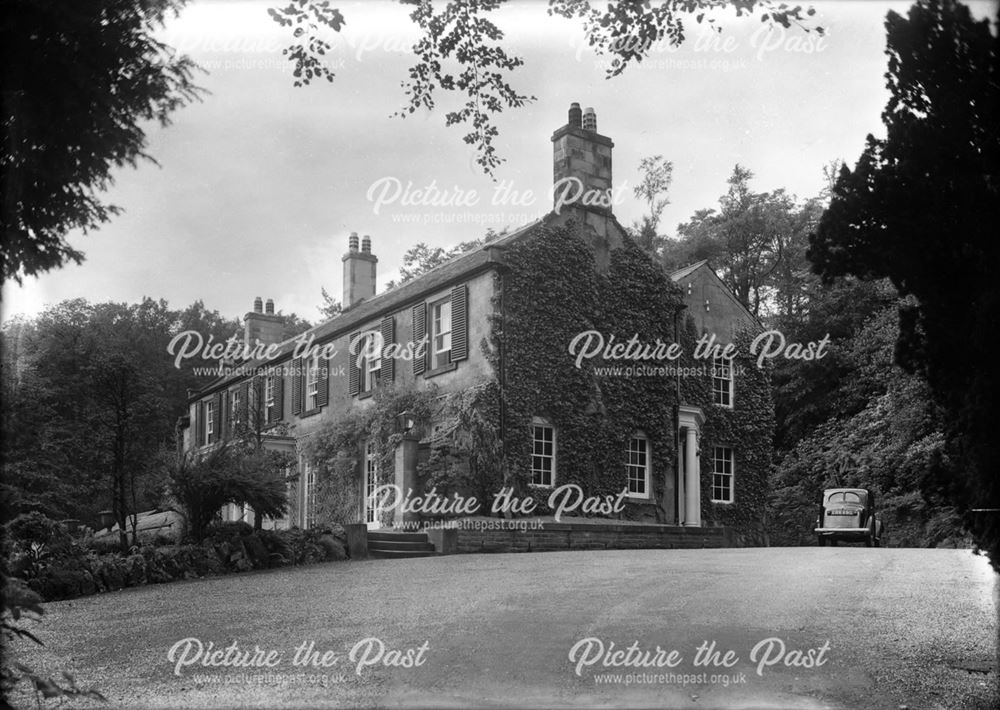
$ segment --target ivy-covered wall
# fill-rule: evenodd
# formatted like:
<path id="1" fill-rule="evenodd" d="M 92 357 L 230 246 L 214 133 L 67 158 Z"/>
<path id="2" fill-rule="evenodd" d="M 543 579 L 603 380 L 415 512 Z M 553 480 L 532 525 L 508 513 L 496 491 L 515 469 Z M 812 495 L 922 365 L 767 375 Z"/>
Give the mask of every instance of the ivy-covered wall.
<path id="1" fill-rule="evenodd" d="M 769 365 L 758 368 L 755 356 L 750 355 L 750 345 L 756 333 L 739 330 L 733 340 L 737 355 L 733 359 L 734 376 L 733 407 L 727 408 L 712 404 L 710 361 L 706 375 L 682 378 L 682 395 L 686 403 L 700 406 L 705 415 L 699 443 L 701 476 L 702 524 L 717 524 L 733 527 L 746 543 L 765 544 L 764 518 L 769 490 L 769 474 L 773 458 L 774 409 L 771 394 Z M 712 503 L 712 450 L 716 445 L 733 448 L 734 468 L 734 503 Z M 683 336 L 686 351 L 690 352 L 697 337 L 692 319 L 688 318 Z"/>
<path id="2" fill-rule="evenodd" d="M 700 406 L 706 415 L 700 442 L 704 522 L 731 526 L 748 541 L 760 541 L 771 454 L 773 415 L 767 371 L 758 369 L 748 350 L 752 333 L 738 334 L 734 408 L 712 405 L 711 360 L 693 360 L 696 338 L 694 320 L 685 314 L 681 289 L 626 236 L 619 247 L 596 256 L 594 235 L 571 220 L 562 224 L 542 224 L 532 234 L 504 245 L 505 267 L 497 273 L 489 339 L 472 347 L 491 364 L 496 377 L 456 392 L 391 388 L 379 391 L 368 409 L 349 413 L 316 429 L 299 447 L 317 466 L 318 522 L 355 522 L 361 513 L 363 446 L 368 438 L 376 442 L 381 483 L 393 483 L 394 450 L 401 437 L 395 430 L 395 414 L 405 409 L 415 413 L 426 450 L 417 473 L 423 492 L 435 487 L 440 495 L 476 496 L 485 515 L 502 486 L 513 487 L 516 495 L 536 499 L 536 515 L 551 512 L 546 505 L 551 490 L 531 486 L 531 425 L 533 417 L 545 417 L 556 429 L 556 484 L 577 483 L 587 496 L 615 496 L 626 486 L 626 443 L 638 431 L 649 439 L 652 468 L 650 497 L 629 500 L 622 518 L 676 524 L 677 403 Z M 680 336 L 682 356 L 674 362 L 588 359 L 578 368 L 568 348 L 574 337 L 584 331 L 597 331 L 607 340 L 673 343 Z M 735 462 L 735 503 L 711 503 L 712 446 L 733 447 Z M 635 375 L 621 370 L 636 365 L 701 369 L 700 374 Z"/>
<path id="3" fill-rule="evenodd" d="M 673 315 L 682 303 L 679 289 L 627 238 L 624 247 L 612 250 L 607 270 L 599 271 L 592 250 L 573 222 L 560 226 L 539 228 L 540 234 L 511 246 L 505 255 L 509 270 L 502 276 L 501 305 L 493 335 L 504 355 L 505 442 L 511 481 L 524 495 L 534 495 L 543 513 L 549 490 L 530 487 L 531 418 L 544 417 L 556 428 L 556 485 L 575 482 L 588 496 L 617 494 L 625 486 L 625 446 L 634 432 L 643 431 L 651 443 L 653 497 L 646 503 L 629 503 L 626 518 L 648 518 L 668 523 L 673 517 L 673 491 L 664 491 L 664 472 L 672 469 L 675 458 L 674 409 L 677 400 L 675 378 L 614 376 L 595 372 L 595 368 L 631 362 L 617 363 L 596 358 L 577 368 L 568 346 L 577 334 L 591 330 L 626 341 L 635 334 L 644 342 L 674 342 Z"/>
<path id="4" fill-rule="evenodd" d="M 625 486 L 626 441 L 639 430 L 651 441 L 653 495 L 648 502 L 629 501 L 623 517 L 676 523 L 676 492 L 674 486 L 677 452 L 675 413 L 679 386 L 681 403 L 701 407 L 706 417 L 700 441 L 703 521 L 731 526 L 748 541 L 759 541 L 771 458 L 773 414 L 767 370 L 758 369 L 748 349 L 753 333 L 741 332 L 736 337 L 734 408 L 730 409 L 712 405 L 711 360 L 693 359 L 697 337 L 692 319 L 680 310 L 679 335 L 674 333 L 674 314 L 683 303 L 681 290 L 626 236 L 621 248 L 611 250 L 608 268 L 600 270 L 588 239 L 573 222 L 560 226 L 541 227 L 541 233 L 509 247 L 506 256 L 508 271 L 503 275 L 494 330 L 496 349 L 504 353 L 502 380 L 508 477 L 522 494 L 535 496 L 543 513 L 549 490 L 530 487 L 531 418 L 545 417 L 556 428 L 557 448 L 556 484 L 576 483 L 589 495 L 614 495 Z M 577 368 L 567 346 L 577 334 L 590 329 L 625 342 L 635 334 L 642 343 L 673 342 L 680 335 L 682 356 L 673 363 L 655 360 L 646 364 L 658 367 L 672 364 L 697 374 L 643 376 L 609 372 L 607 366 L 626 368 L 639 363 L 592 358 Z M 734 448 L 734 504 L 711 503 L 711 448 L 717 444 Z"/>

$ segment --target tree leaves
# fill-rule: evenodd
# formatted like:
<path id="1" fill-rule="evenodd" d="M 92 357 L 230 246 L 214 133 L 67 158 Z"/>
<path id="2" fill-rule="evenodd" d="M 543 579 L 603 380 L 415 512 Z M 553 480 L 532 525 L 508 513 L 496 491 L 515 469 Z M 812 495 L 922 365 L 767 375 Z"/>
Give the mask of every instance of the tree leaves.
<path id="1" fill-rule="evenodd" d="M 508 77 L 525 63 L 521 57 L 508 54 L 501 44 L 505 34 L 488 16 L 509 0 L 448 0 L 437 13 L 431 0 L 398 0 L 403 5 L 414 6 L 409 18 L 421 29 L 421 37 L 412 47 L 417 60 L 408 70 L 406 79 L 401 82 L 407 105 L 392 115 L 403 118 L 416 112 L 436 109 L 438 90 L 462 97 L 462 107 L 445 112 L 445 126 L 461 125 L 469 128 L 461 140 L 475 149 L 477 163 L 490 177 L 504 160 L 493 145 L 500 133 L 493 119 L 507 109 L 520 108 L 536 99 L 520 93 L 508 83 Z M 730 0 L 667 0 L 654 7 L 651 3 L 628 0 L 602 3 L 599 9 L 592 6 L 590 0 L 549 0 L 548 14 L 582 21 L 587 42 L 600 54 L 615 55 L 606 76 L 619 76 L 632 62 L 640 62 L 658 42 L 665 40 L 675 47 L 685 40 L 683 17 L 695 13 L 695 20 L 719 29 L 708 12 L 729 6 Z M 282 52 L 294 63 L 295 86 L 307 85 L 314 78 L 334 79 L 320 58 L 331 46 L 316 35 L 319 22 L 339 31 L 345 20 L 326 0 L 296 0 L 284 8 L 267 10 L 272 19 L 283 27 L 297 26 L 292 36 L 299 40 L 308 27 L 308 41 L 292 44 Z M 793 23 L 805 31 L 823 34 L 823 29 L 806 21 L 815 11 L 766 0 L 731 0 L 738 16 L 763 8 L 762 21 L 789 28 Z"/>
<path id="2" fill-rule="evenodd" d="M 294 86 L 301 87 L 310 84 L 312 80 L 324 78 L 329 82 L 333 82 L 335 74 L 323 59 L 333 46 L 318 35 L 323 25 L 339 33 L 346 22 L 340 10 L 330 7 L 328 0 L 296 0 L 282 8 L 268 8 L 267 12 L 273 21 L 284 27 L 294 27 L 292 34 L 294 39 L 303 41 L 294 43 L 282 50 L 282 54 L 293 62 Z"/>
<path id="3" fill-rule="evenodd" d="M 523 65 L 523 58 L 508 55 L 498 42 L 504 38 L 503 32 L 487 17 L 487 13 L 497 9 L 505 0 L 450 0 L 441 12 L 435 13 L 430 2 L 421 2 L 410 14 L 411 19 L 422 30 L 423 36 L 412 48 L 418 60 L 408 71 L 409 79 L 401 83 L 408 103 L 396 116 L 404 117 L 422 109 L 434 109 L 436 89 L 464 95 L 467 101 L 460 109 L 446 112 L 446 126 L 467 125 L 471 129 L 462 137 L 465 143 L 474 147 L 477 154 L 476 161 L 489 176 L 503 162 L 492 143 L 499 133 L 491 118 L 507 108 L 518 108 L 536 99 L 520 94 L 506 82 L 505 75 Z M 455 65 L 450 71 L 446 66 Z"/>
<path id="4" fill-rule="evenodd" d="M 178 55 L 154 36 L 168 14 L 178 10 L 183 0 L 109 0 L 101 3 L 41 2 L 13 0 L 6 4 L 0 42 L 4 49 L 2 140 L 3 247 L 0 251 L 1 277 L 17 281 L 84 258 L 83 252 L 69 245 L 64 237 L 71 229 L 92 230 L 119 213 L 121 208 L 103 203 L 97 195 L 111 184 L 113 168 L 136 165 L 139 159 L 148 159 L 143 121 L 155 120 L 166 126 L 173 111 L 199 98 L 202 92 L 192 83 L 196 67 L 188 57 Z"/>
<path id="5" fill-rule="evenodd" d="M 590 46 L 600 55 L 610 55 L 614 57 L 606 73 L 607 78 L 618 76 L 634 63 L 640 63 L 656 45 L 665 41 L 671 46 L 679 46 L 686 40 L 684 17 L 695 13 L 695 21 L 701 25 L 704 21 L 717 32 L 722 29 L 708 12 L 734 7 L 738 16 L 761 10 L 761 22 L 781 25 L 787 30 L 793 23 L 805 32 L 824 33 L 824 28 L 810 24 L 805 17 L 815 14 L 811 7 L 806 11 L 799 5 L 791 7 L 784 3 L 776 4 L 770 0 L 666 0 L 655 7 L 646 2 L 640 3 L 626 0 L 599 3 L 599 7 L 594 7 L 589 0 L 549 0 L 549 14 L 583 21 L 585 35 Z"/>
<path id="6" fill-rule="evenodd" d="M 1000 413 L 1000 379 L 990 357 L 996 323 L 1000 321 L 1000 293 L 994 271 L 1000 257 L 996 226 L 1000 219 L 1000 195 L 995 171 L 1000 159 L 1000 92 L 996 80 L 1000 64 L 997 40 L 989 20 L 974 20 L 968 8 L 952 0 L 923 0 L 912 6 L 906 18 L 891 11 L 886 20 L 889 98 L 882 116 L 887 138 L 869 138 L 853 170 L 843 168 L 834 189 L 831 203 L 810 243 L 809 258 L 826 282 L 846 274 L 869 280 L 888 277 L 906 300 L 899 309 L 900 323 L 896 362 L 926 378 L 937 402 L 948 411 L 948 444 L 961 454 L 960 474 L 950 483 L 953 502 L 961 506 L 1000 509 L 1000 486 L 994 473 L 1000 466 L 1000 453 L 995 442 L 995 425 Z M 1000 516 L 992 512 L 968 516 L 994 566 L 1000 570 Z"/>

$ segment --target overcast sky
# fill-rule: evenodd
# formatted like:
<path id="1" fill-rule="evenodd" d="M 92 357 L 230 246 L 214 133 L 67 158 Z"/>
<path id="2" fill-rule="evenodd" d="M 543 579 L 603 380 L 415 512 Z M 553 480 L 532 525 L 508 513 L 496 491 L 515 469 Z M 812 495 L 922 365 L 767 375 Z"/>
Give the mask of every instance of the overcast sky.
<path id="1" fill-rule="evenodd" d="M 855 162 L 869 133 L 882 134 L 880 114 L 886 100 L 883 18 L 890 7 L 904 14 L 909 2 L 816 2 L 817 20 L 828 32 L 821 42 L 794 29 L 767 36 L 758 18 L 737 20 L 731 10 L 720 16 L 725 31 L 717 36 L 693 24 L 682 49 L 655 51 L 650 60 L 609 81 L 575 21 L 548 17 L 544 0 L 513 2 L 496 17 L 507 33 L 507 46 L 526 60 L 510 83 L 538 101 L 500 116 L 497 149 L 506 161 L 495 173 L 525 204 L 493 204 L 496 184 L 481 173 L 459 127 L 445 127 L 443 109 L 455 108 L 457 100 L 441 95 L 437 111 L 401 119 L 390 115 L 405 103 L 401 87 L 416 34 L 403 7 L 394 2 L 339 2 L 347 23 L 341 34 L 330 33 L 335 82 L 294 88 L 289 65 L 280 54 L 289 37 L 265 12 L 273 2 L 194 1 L 164 32 L 164 38 L 208 70 L 197 82 L 211 92 L 203 101 L 180 110 L 169 127 L 148 126 L 149 152 L 160 162 L 120 171 L 106 199 L 126 211 L 95 233 L 71 235 L 70 244 L 86 252 L 86 261 L 4 289 L 3 314 L 36 313 L 45 306 L 71 297 L 133 302 L 149 295 L 181 308 L 199 299 L 228 316 L 243 316 L 257 295 L 274 298 L 277 308 L 316 322 L 321 286 L 339 298 L 342 291 L 342 261 L 350 231 L 371 235 L 381 284 L 397 275 L 404 251 L 420 241 L 443 247 L 540 216 L 551 208 L 552 132 L 564 124 L 571 101 L 597 110 L 598 131 L 614 140 L 614 180 L 627 197 L 614 211 L 626 226 L 639 217 L 643 206 L 631 196 L 641 157 L 661 154 L 674 163 L 674 179 L 662 229 L 669 235 L 697 209 L 715 207 L 735 162 L 752 169 L 757 191 L 784 188 L 804 200 L 821 190 L 823 166 L 836 158 Z M 396 183 L 422 190 L 433 184 L 451 199 L 478 200 L 474 207 L 445 208 L 376 203 L 368 197 Z M 976 10 L 985 15 L 993 4 L 984 2 Z"/>

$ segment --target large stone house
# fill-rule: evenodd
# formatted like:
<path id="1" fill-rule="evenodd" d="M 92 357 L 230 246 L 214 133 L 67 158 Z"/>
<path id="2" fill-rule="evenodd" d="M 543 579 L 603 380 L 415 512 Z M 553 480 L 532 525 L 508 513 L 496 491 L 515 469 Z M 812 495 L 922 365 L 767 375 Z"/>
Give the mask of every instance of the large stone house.
<path id="1" fill-rule="evenodd" d="M 191 395 L 189 416 L 183 420 L 183 448 L 195 451 L 220 444 L 248 419 L 248 407 L 257 407 L 264 445 L 297 455 L 289 516 L 266 525 L 307 527 L 317 523 L 316 481 L 320 469 L 303 443 L 323 433 L 325 423 L 372 406 L 381 388 L 457 393 L 485 385 L 495 386 L 497 406 L 489 411 L 503 451 L 502 482 L 544 503 L 546 494 L 566 483 L 576 483 L 585 495 L 623 493 L 614 516 L 682 526 L 729 525 L 752 535 L 764 507 L 773 422 L 767 375 L 747 354 L 746 342 L 761 326 L 704 261 L 667 275 L 634 245 L 613 214 L 612 140 L 598 133 L 595 114 L 572 105 L 567 123 L 553 133 L 554 209 L 546 217 L 455 258 L 391 290 L 376 294 L 377 257 L 370 238 L 351 234 L 343 260 L 343 313 L 294 339 L 281 342 L 281 319 L 259 297 L 245 319 L 245 343 L 272 346 L 269 352 Z M 342 482 L 356 494 L 338 522 L 380 524 L 368 495 L 387 474 L 416 488 L 422 484 L 412 473 L 380 471 L 373 443 L 360 441 L 353 474 Z M 700 345 L 742 344 L 735 357 L 693 357 Z M 223 513 L 229 519 L 253 516 L 232 506 Z M 675 361 L 662 356 L 670 343 L 679 344 Z M 430 424 L 413 439 L 429 439 Z"/>

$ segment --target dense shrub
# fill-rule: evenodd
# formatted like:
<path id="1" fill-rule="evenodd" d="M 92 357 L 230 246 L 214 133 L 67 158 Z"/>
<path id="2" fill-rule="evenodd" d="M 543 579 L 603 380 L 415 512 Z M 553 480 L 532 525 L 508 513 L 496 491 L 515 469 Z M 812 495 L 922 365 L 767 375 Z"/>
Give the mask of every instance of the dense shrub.
<path id="1" fill-rule="evenodd" d="M 47 517 L 39 512 L 33 511 L 15 517 L 5 525 L 7 540 L 15 546 L 36 543 L 46 546 L 52 554 L 69 551 L 73 544 L 73 539 L 64 525 Z"/>
<path id="2" fill-rule="evenodd" d="M 242 522 L 221 523 L 210 527 L 206 539 L 200 544 L 190 544 L 135 547 L 129 554 L 103 550 L 93 544 L 94 540 L 76 541 L 57 523 L 36 512 L 17 517 L 4 527 L 5 539 L 4 544 L 10 575 L 24 581 L 28 588 L 47 601 L 67 599 L 90 594 L 114 591 L 122 588 L 245 571 L 347 558 L 344 533 L 341 527 L 314 530 L 254 531 L 252 527 Z"/>

